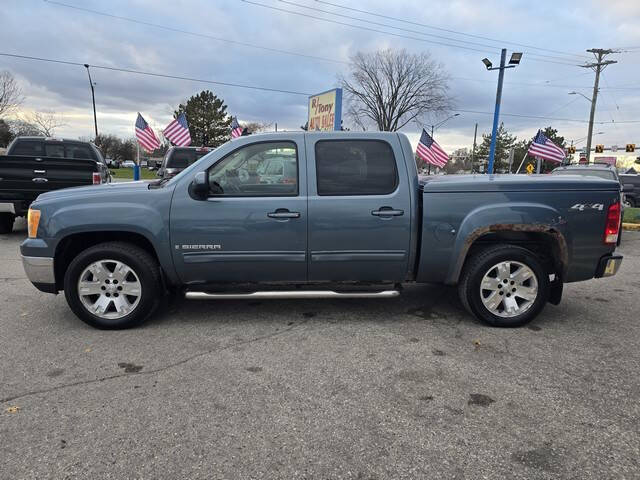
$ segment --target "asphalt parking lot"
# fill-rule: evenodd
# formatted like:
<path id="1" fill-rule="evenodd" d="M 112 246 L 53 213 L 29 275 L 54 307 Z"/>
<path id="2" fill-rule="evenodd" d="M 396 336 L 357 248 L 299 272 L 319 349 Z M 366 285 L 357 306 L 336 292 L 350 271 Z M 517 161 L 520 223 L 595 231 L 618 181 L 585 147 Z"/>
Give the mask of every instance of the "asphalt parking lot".
<path id="1" fill-rule="evenodd" d="M 396 479 L 407 478 L 640 478 L 640 232 L 625 232 L 621 251 L 626 256 L 618 276 L 567 286 L 561 306 L 548 306 L 534 323 L 522 329 L 496 329 L 483 326 L 462 311 L 454 290 L 433 286 L 408 286 L 400 298 L 385 300 L 325 300 L 182 302 L 167 308 L 140 329 L 112 332 L 95 330 L 80 322 L 68 309 L 63 296 L 41 294 L 25 279 L 17 249 L 26 232 L 21 221 L 15 233 L 0 236 L 0 478 L 222 478 Z"/>

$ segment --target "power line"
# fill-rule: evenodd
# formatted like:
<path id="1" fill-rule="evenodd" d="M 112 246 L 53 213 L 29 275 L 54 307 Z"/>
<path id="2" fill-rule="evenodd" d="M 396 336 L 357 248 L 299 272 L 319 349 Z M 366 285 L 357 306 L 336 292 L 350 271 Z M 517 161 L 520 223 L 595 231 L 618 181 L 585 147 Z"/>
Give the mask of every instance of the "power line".
<path id="1" fill-rule="evenodd" d="M 175 75 L 157 73 L 112 66 L 98 65 L 90 64 L 91 68 L 162 78 L 182 80 L 194 82 L 211 84 L 248 89 L 280 93 L 304 96 L 309 97 L 309 93 L 265 87 L 195 78 Z M 85 62 L 79 62 L 16 54 L 0 52 L 0 56 L 19 59 L 85 67 Z M 513 117 L 563 121 L 583 123 L 589 123 L 585 120 L 530 115 L 507 113 L 501 113 L 501 115 Z M 471 110 L 457 109 L 453 110 L 457 112 L 493 115 L 493 112 L 487 112 Z M 633 124 L 640 123 L 640 119 L 615 122 L 619 124 Z M 595 124 L 609 124 L 612 122 L 604 121 L 596 121 Z"/>
<path id="2" fill-rule="evenodd" d="M 240 0 L 245 3 L 269 9 L 304 17 L 316 20 L 373 32 L 380 33 L 391 36 L 445 46 L 479 52 L 484 54 L 488 53 L 486 49 L 483 50 L 476 48 L 453 44 L 406 35 L 372 28 L 360 25 L 353 24 L 325 18 L 321 18 L 316 16 L 295 11 L 272 6 L 249 0 Z M 568 66 L 576 66 L 571 63 L 557 62 L 552 60 L 546 60 L 532 58 L 529 60 L 534 61 L 558 64 Z M 497 50 L 497 47 L 493 47 Z"/>
<path id="3" fill-rule="evenodd" d="M 207 34 L 185 30 L 128 17 L 112 14 L 105 12 L 64 3 L 53 0 L 44 0 L 46 3 L 97 15 L 111 18 L 164 30 L 208 39 L 246 47 L 254 48 L 272 52 L 318 60 L 341 64 L 348 64 L 348 62 L 329 58 L 300 53 L 298 52 L 273 48 L 214 36 Z"/>
<path id="4" fill-rule="evenodd" d="M 584 120 L 565 118 L 549 117 L 545 116 L 529 115 L 522 114 L 504 113 L 500 112 L 500 116 L 506 116 L 523 118 L 540 119 L 546 120 L 561 121 L 581 123 L 590 123 L 586 120 Z M 456 109 L 452 110 L 456 112 L 491 115 L 494 115 L 494 112 L 482 111 L 470 110 Z M 640 123 L 640 120 L 630 120 L 628 121 L 620 121 L 614 123 L 620 124 L 633 124 Z M 595 121 L 594 124 L 599 124 L 604 125 L 613 123 L 609 121 Z"/>
<path id="5" fill-rule="evenodd" d="M 509 44 L 529 48 L 533 48 L 538 50 L 561 54 L 567 56 L 589 58 L 588 56 L 580 54 L 575 54 L 524 44 L 496 39 L 484 36 L 467 33 L 426 24 L 381 14 L 375 13 L 370 11 L 358 9 L 322 0 L 315 0 L 316 2 L 360 13 L 364 13 L 375 17 L 384 18 L 413 25 L 445 32 L 486 40 L 502 44 Z"/>
<path id="6" fill-rule="evenodd" d="M 194 82 L 211 84 L 263 91 L 305 96 L 309 96 L 312 94 L 301 92 L 250 85 L 227 82 L 225 82 L 174 75 L 157 73 L 118 67 L 101 65 L 90 64 L 90 68 L 122 72 L 140 75 L 162 78 L 184 80 Z M 0 56 L 53 63 L 84 67 L 85 62 L 77 62 L 23 55 L 0 52 Z"/>
<path id="7" fill-rule="evenodd" d="M 493 45 L 490 45 L 438 35 L 426 33 L 420 31 L 408 29 L 387 24 L 333 12 L 312 7 L 288 0 L 279 0 L 280 2 L 297 7 L 319 12 L 326 14 L 358 21 L 374 25 L 420 35 L 432 37 L 466 44 L 494 49 L 499 48 Z M 531 55 L 560 60 L 567 62 L 573 60 L 577 61 L 577 59 L 570 59 L 529 52 L 522 52 L 529 56 Z"/>

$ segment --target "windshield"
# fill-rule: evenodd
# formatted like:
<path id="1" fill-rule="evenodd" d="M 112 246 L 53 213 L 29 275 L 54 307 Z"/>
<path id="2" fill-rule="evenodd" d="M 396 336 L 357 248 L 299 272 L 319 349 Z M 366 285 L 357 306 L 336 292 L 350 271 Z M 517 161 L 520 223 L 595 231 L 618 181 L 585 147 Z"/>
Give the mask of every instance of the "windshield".
<path id="1" fill-rule="evenodd" d="M 557 175 L 576 175 L 593 177 L 597 177 L 610 180 L 617 180 L 615 175 L 612 171 L 604 170 L 590 169 L 584 168 L 586 169 L 569 169 L 555 170 L 550 173 Z"/>

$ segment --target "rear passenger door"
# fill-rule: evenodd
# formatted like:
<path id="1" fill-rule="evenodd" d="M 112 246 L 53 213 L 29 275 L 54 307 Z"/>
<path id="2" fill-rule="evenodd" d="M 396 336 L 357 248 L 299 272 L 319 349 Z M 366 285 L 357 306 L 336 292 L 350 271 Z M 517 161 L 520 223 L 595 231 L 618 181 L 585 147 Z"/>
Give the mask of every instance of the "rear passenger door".
<path id="1" fill-rule="evenodd" d="M 309 160 L 308 183 L 309 199 L 308 204 L 309 226 L 309 281 L 381 281 L 398 282 L 404 280 L 407 272 L 410 245 L 411 219 L 409 185 L 401 147 L 396 137 L 364 137 L 360 139 L 337 134 L 333 136 L 316 136 L 310 133 L 307 137 L 306 146 Z"/>

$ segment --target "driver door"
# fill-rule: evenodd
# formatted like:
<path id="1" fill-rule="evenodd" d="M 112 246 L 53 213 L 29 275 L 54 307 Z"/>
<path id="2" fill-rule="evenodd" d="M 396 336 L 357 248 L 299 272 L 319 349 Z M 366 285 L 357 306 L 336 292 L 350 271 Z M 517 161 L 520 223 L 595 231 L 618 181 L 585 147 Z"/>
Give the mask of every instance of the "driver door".
<path id="1" fill-rule="evenodd" d="M 301 136 L 299 141 L 268 141 L 241 146 L 207 169 L 210 191 L 207 199 L 196 199 L 187 194 L 174 196 L 171 213 L 172 250 L 178 275 L 187 284 L 209 283 L 294 282 L 305 282 L 307 278 L 306 252 L 307 248 L 307 221 L 306 168 L 304 160 L 304 140 Z M 278 181 L 270 184 L 261 172 L 266 172 L 263 164 L 276 158 L 288 162 L 292 175 L 282 175 Z"/>

